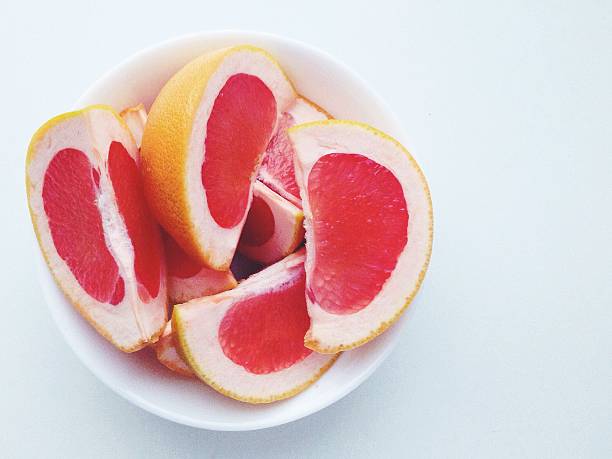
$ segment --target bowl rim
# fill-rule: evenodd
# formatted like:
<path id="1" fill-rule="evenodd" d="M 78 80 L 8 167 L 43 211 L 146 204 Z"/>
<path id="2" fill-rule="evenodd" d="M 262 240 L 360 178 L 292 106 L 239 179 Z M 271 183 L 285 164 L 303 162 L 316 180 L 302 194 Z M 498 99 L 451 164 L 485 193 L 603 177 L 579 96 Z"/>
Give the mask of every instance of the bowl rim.
<path id="1" fill-rule="evenodd" d="M 286 424 L 311 415 L 329 406 L 347 395 L 363 383 L 386 359 L 397 345 L 403 328 L 416 306 L 415 301 L 395 324 L 395 331 L 373 361 L 356 377 L 346 383 L 343 388 L 322 399 L 321 403 L 309 405 L 302 410 L 295 410 L 280 418 L 266 418 L 238 423 L 205 421 L 167 410 L 148 401 L 135 392 L 124 388 L 98 366 L 89 355 L 78 346 L 77 339 L 67 328 L 61 318 L 57 308 L 53 307 L 53 289 L 57 289 L 40 251 L 34 249 L 37 254 L 37 276 L 42 288 L 45 301 L 53 319 L 62 336 L 81 363 L 99 379 L 103 384 L 126 400 L 150 413 L 172 422 L 196 428 L 219 431 L 247 431 L 263 429 Z M 154 54 L 164 48 L 177 46 L 183 41 L 188 42 L 195 39 L 220 39 L 238 35 L 284 42 L 302 49 L 310 54 L 317 55 L 332 61 L 346 72 L 353 79 L 368 89 L 370 98 L 376 101 L 394 127 L 394 136 L 406 139 L 405 132 L 398 118 L 378 92 L 373 89 L 369 83 L 347 65 L 330 54 L 314 46 L 295 39 L 271 33 L 245 29 L 222 29 L 218 30 L 194 32 L 177 36 L 146 47 L 128 56 L 98 77 L 81 95 L 74 104 L 73 108 L 81 107 L 92 93 L 105 86 L 105 82 L 121 72 L 124 67 L 132 62 Z M 33 247 L 39 245 L 34 242 Z"/>

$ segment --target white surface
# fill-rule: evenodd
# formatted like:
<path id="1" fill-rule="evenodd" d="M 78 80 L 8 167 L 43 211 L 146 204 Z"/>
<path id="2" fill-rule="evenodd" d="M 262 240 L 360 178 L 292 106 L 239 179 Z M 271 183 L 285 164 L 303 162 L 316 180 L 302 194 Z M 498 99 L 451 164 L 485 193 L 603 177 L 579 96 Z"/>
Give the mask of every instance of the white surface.
<path id="1" fill-rule="evenodd" d="M 0 74 L 2 153 L 0 159 L 5 179 L 0 184 L 0 203 L 5 215 L 1 241 L 4 319 L 0 326 L 2 374 L 0 447 L 6 457 L 161 457 L 359 457 L 412 455 L 419 457 L 609 457 L 612 452 L 612 218 L 610 214 L 612 158 L 609 133 L 612 110 L 612 5 L 602 2 L 557 3 L 499 2 L 351 2 L 342 7 L 328 1 L 297 4 L 285 1 L 266 11 L 259 2 L 171 4 L 159 7 L 82 2 L 68 8 L 59 2 L 36 6 L 23 2 L 0 6 L 0 49 L 4 64 Z M 369 380 L 345 399 L 317 414 L 283 427 L 248 433 L 215 433 L 179 426 L 149 414 L 118 397 L 95 378 L 74 356 L 53 324 L 36 281 L 23 182 L 23 159 L 30 134 L 46 119 L 66 109 L 100 73 L 142 47 L 191 31 L 232 27 L 266 30 L 303 40 L 330 52 L 359 72 L 386 99 L 405 124 L 409 136 L 407 147 L 416 154 L 428 177 L 434 197 L 436 232 L 432 264 L 416 311 L 395 352 Z"/>

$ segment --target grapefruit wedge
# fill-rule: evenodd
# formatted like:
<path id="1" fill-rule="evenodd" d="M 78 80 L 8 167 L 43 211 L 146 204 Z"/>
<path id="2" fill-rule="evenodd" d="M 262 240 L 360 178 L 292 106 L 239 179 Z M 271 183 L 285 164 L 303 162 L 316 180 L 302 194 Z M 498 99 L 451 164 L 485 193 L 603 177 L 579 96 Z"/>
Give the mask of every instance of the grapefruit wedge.
<path id="1" fill-rule="evenodd" d="M 120 113 L 121 118 L 123 119 L 129 128 L 134 138 L 137 148 L 140 148 L 142 143 L 142 138 L 147 119 L 147 113 L 143 104 L 138 104 L 138 105 L 124 109 Z"/>
<path id="2" fill-rule="evenodd" d="M 308 329 L 310 321 L 307 313 L 304 292 L 305 283 L 304 254 L 302 250 L 246 279 L 235 289 L 216 295 L 175 306 L 172 321 L 179 351 L 199 378 L 221 393 L 235 399 L 251 403 L 267 403 L 286 398 L 299 393 L 319 378 L 335 362 L 336 356 L 317 354 L 304 346 L 304 335 Z"/>
<path id="3" fill-rule="evenodd" d="M 302 242 L 304 238 L 303 217 L 302 210 L 270 189 L 263 183 L 256 181 L 254 185 L 253 198 L 238 246 L 238 251 L 252 260 L 268 265 L 280 260 L 294 251 Z"/>
<path id="4" fill-rule="evenodd" d="M 295 179 L 294 166 L 294 152 L 287 135 L 287 129 L 295 125 L 313 121 L 324 120 L 332 117 L 325 110 L 303 97 L 298 97 L 288 110 L 281 115 L 276 132 L 268 144 L 258 177 L 265 184 L 274 191 L 297 206 L 301 208 L 301 201 L 298 186 Z"/>
<path id="5" fill-rule="evenodd" d="M 159 222 L 184 250 L 203 264 L 215 270 L 228 271 L 251 202 L 253 183 L 265 149 L 274 131 L 279 117 L 293 102 L 296 96 L 292 86 L 279 66 L 266 51 L 247 45 L 242 45 L 211 52 L 193 60 L 180 70 L 167 82 L 152 105 L 144 132 L 142 148 L 143 176 L 147 198 Z"/>
<path id="6" fill-rule="evenodd" d="M 138 149 L 126 125 L 110 107 L 94 106 L 56 117 L 44 124 L 35 134 L 29 146 L 26 164 L 26 184 L 31 218 L 43 255 L 57 283 L 74 306 L 102 335 L 123 351 L 131 352 L 157 340 L 166 322 L 166 276 L 163 249 L 159 229 L 148 209 L 143 194 L 138 166 Z"/>
<path id="7" fill-rule="evenodd" d="M 418 291 L 426 272 L 432 248 L 433 216 L 429 189 L 421 169 L 403 146 L 387 135 L 367 125 L 349 121 L 328 120 L 300 125 L 289 129 L 289 136 L 296 153 L 296 177 L 301 193 L 306 229 L 306 294 L 311 325 L 305 339 L 306 346 L 318 352 L 334 353 L 361 345 L 383 332 L 401 315 Z"/>

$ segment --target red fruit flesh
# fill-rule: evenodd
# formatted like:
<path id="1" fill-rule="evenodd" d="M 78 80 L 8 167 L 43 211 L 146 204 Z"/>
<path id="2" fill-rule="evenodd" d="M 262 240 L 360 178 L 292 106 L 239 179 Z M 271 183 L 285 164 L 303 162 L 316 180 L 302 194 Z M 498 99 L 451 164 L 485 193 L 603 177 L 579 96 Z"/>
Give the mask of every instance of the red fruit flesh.
<path id="1" fill-rule="evenodd" d="M 247 208 L 251 181 L 274 128 L 276 117 L 276 101 L 270 89 L 257 77 L 240 73 L 230 77 L 221 90 L 214 103 L 207 125 L 205 144 L 205 157 L 201 170 L 201 177 L 211 215 L 217 224 L 224 228 L 233 228 L 241 221 Z"/>
<path id="2" fill-rule="evenodd" d="M 277 131 L 268 144 L 261 168 L 270 176 L 275 178 L 277 181 L 269 181 L 262 177 L 262 181 L 272 189 L 279 194 L 284 195 L 283 190 L 300 200 L 299 188 L 296 182 L 293 159 L 294 155 L 292 146 L 287 135 L 287 129 L 294 125 L 295 121 L 291 114 L 286 112 L 281 117 Z"/>
<path id="3" fill-rule="evenodd" d="M 60 257 L 64 260 L 82 288 L 97 301 L 117 305 L 124 298 L 124 282 L 119 273 L 118 267 L 105 242 L 101 216 L 96 201 L 98 192 L 99 174 L 82 151 L 69 148 L 58 152 L 49 163 L 44 179 L 42 197 L 54 245 Z"/>
<path id="4" fill-rule="evenodd" d="M 168 235 L 164 232 L 164 244 L 168 274 L 174 277 L 185 279 L 189 278 L 197 274 L 202 268 L 202 266 L 187 255 L 177 243 Z"/>
<path id="5" fill-rule="evenodd" d="M 146 291 L 151 298 L 157 297 L 159 291 L 161 267 L 163 257 L 159 230 L 149 211 L 145 201 L 139 172 L 136 163 L 121 143 L 112 141 L 109 151 L 108 160 L 108 170 L 115 194 L 119 211 L 123 218 L 134 250 L 134 268 L 137 281 Z M 146 295 L 140 287 L 139 294 L 143 301 L 147 301 Z"/>
<path id="6" fill-rule="evenodd" d="M 250 246 L 260 246 L 267 242 L 274 234 L 275 222 L 273 213 L 266 201 L 258 196 L 254 196 L 242 233 L 242 242 Z"/>
<path id="7" fill-rule="evenodd" d="M 237 302 L 227 311 L 220 324 L 218 333 L 219 341 L 225 355 L 235 363 L 242 366 L 248 371 L 255 374 L 266 374 L 287 368 L 307 357 L 312 351 L 304 347 L 304 336 L 311 324 L 307 312 L 304 293 L 305 285 L 305 276 L 303 265 L 295 269 L 295 274 L 284 284 L 266 294 L 262 294 Z"/>
<path id="8" fill-rule="evenodd" d="M 308 296 L 328 312 L 336 314 L 352 314 L 366 307 L 380 291 L 394 269 L 399 256 L 407 244 L 408 212 L 402 186 L 390 170 L 360 154 L 333 153 L 322 156 L 314 165 L 309 174 L 307 190 L 312 216 L 312 242 L 316 249 Z"/>

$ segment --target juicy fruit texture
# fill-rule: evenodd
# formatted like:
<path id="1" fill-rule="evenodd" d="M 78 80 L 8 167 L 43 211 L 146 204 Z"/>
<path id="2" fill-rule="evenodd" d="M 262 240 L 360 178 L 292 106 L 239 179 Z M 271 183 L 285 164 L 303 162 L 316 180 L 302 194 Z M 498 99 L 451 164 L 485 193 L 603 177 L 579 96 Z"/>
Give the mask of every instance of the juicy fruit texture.
<path id="1" fill-rule="evenodd" d="M 363 155 L 330 153 L 319 158 L 310 171 L 307 187 L 312 218 L 312 237 L 316 245 L 314 264 L 309 292 L 310 298 L 328 312 L 338 314 L 350 314 L 365 308 L 379 292 L 395 268 L 398 259 L 407 242 L 408 212 L 404 194 L 400 183 L 390 170 Z"/>
<path id="2" fill-rule="evenodd" d="M 235 399 L 252 403 L 265 403 L 289 397 L 303 390 L 319 378 L 335 362 L 336 356 L 317 354 L 304 347 L 303 338 L 309 324 L 304 295 L 304 251 L 302 250 L 246 279 L 235 289 L 209 297 L 196 300 L 175 307 L 172 319 L 178 345 L 181 353 L 197 376 L 218 391 Z"/>
<path id="3" fill-rule="evenodd" d="M 101 216 L 96 204 L 98 172 L 92 167 L 91 163 L 84 153 L 75 149 L 67 148 L 58 152 L 49 163 L 44 178 L 42 194 L 44 206 L 52 239 L 58 254 L 66 263 L 82 288 L 97 301 L 116 305 L 124 298 L 124 282 L 117 265 L 105 242 Z"/>
<path id="4" fill-rule="evenodd" d="M 26 181 L 29 205 L 34 228 L 44 256 L 57 283 L 77 310 L 105 337 L 122 350 L 130 353 L 157 339 L 166 321 L 166 275 L 159 229 L 149 213 L 141 188 L 136 145 L 127 127 L 109 107 L 94 106 L 54 118 L 40 128 L 32 139 L 26 164 Z"/>
<path id="5" fill-rule="evenodd" d="M 254 186 L 252 203 L 242 233 L 238 248 L 238 252 L 254 260 L 267 265 L 278 261 L 294 251 L 302 242 L 304 237 L 303 220 L 303 211 L 277 194 L 262 183 L 257 181 Z"/>
<path id="6" fill-rule="evenodd" d="M 142 172 L 147 198 L 159 222 L 182 248 L 202 264 L 219 271 L 228 271 L 251 203 L 253 183 L 265 149 L 274 130 L 278 117 L 295 101 L 296 95 L 290 83 L 274 59 L 263 50 L 243 44 L 203 55 L 191 61 L 171 78 L 160 92 L 151 108 L 145 128 L 142 149 Z"/>
<path id="7" fill-rule="evenodd" d="M 171 304 L 186 302 L 192 299 L 214 294 L 234 288 L 237 284 L 236 280 L 231 271 L 216 271 L 202 265 L 197 261 L 188 256 L 168 234 L 164 232 L 163 236 L 166 257 L 168 278 L 168 296 Z"/>
<path id="8" fill-rule="evenodd" d="M 295 179 L 294 164 L 294 152 L 287 134 L 287 129 L 297 124 L 331 118 L 324 110 L 302 97 L 298 97 L 290 108 L 280 117 L 276 131 L 269 143 L 260 169 L 258 178 L 274 191 L 295 205 L 301 208 L 301 200 L 298 186 Z"/>
<path id="9" fill-rule="evenodd" d="M 154 349 L 159 362 L 172 371 L 186 377 L 193 377 L 195 376 L 190 368 L 178 353 L 174 343 L 174 335 L 172 331 L 172 326 L 169 321 L 157 343 L 154 344 Z"/>
<path id="10" fill-rule="evenodd" d="M 229 78 L 217 96 L 207 123 L 205 145 L 206 154 L 201 169 L 202 181 L 211 215 L 217 224 L 224 228 L 232 228 L 241 222 L 247 209 L 253 172 L 260 163 L 264 150 L 271 136 L 276 120 L 276 103 L 272 93 L 259 78 L 245 74 L 236 74 Z"/>
<path id="11" fill-rule="evenodd" d="M 329 120 L 304 124 L 290 129 L 289 136 L 296 153 L 296 178 L 302 195 L 306 230 L 306 295 L 311 324 L 305 339 L 306 346 L 318 352 L 332 353 L 362 345 L 384 331 L 401 315 L 418 290 L 426 272 L 431 251 L 433 225 L 430 195 L 424 176 L 415 161 L 399 143 L 385 134 L 367 125 L 348 121 Z"/>
<path id="12" fill-rule="evenodd" d="M 312 352 L 303 345 L 303 338 L 309 327 L 310 321 L 307 312 L 304 294 L 305 282 L 305 272 L 301 269 L 280 288 L 265 295 L 251 297 L 238 301 L 227 311 L 220 324 L 218 333 L 219 341 L 225 355 L 235 363 L 256 374 L 267 374 L 287 368 L 304 359 Z"/>

